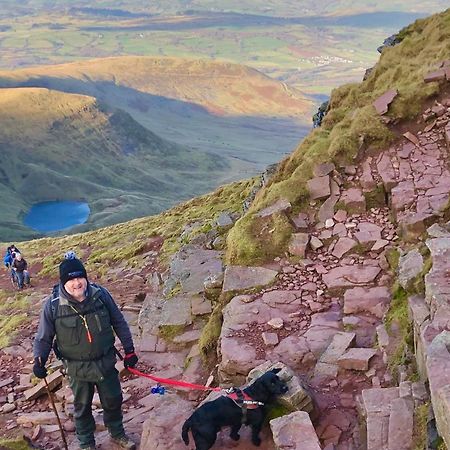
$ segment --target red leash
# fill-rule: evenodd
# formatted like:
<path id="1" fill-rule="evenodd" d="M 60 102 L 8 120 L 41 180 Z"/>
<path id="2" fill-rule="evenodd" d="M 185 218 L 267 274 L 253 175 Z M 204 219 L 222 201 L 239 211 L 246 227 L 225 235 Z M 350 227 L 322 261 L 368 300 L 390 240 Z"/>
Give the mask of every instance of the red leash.
<path id="1" fill-rule="evenodd" d="M 177 387 L 181 387 L 191 389 L 206 391 L 222 391 L 221 387 L 209 387 L 205 386 L 182 381 L 175 380 L 163 378 L 158 377 L 144 373 L 134 368 L 128 367 L 127 370 L 133 374 L 142 377 L 148 378 L 158 383 Z"/>
<path id="2" fill-rule="evenodd" d="M 206 391 L 222 391 L 221 387 L 209 387 L 201 385 L 194 384 L 186 382 L 163 378 L 157 377 L 152 375 L 146 374 L 132 367 L 128 367 L 127 370 L 135 375 L 142 377 L 148 378 L 158 383 L 177 387 L 181 387 L 190 389 Z M 124 360 L 122 355 L 115 346 L 114 349 L 120 360 Z"/>

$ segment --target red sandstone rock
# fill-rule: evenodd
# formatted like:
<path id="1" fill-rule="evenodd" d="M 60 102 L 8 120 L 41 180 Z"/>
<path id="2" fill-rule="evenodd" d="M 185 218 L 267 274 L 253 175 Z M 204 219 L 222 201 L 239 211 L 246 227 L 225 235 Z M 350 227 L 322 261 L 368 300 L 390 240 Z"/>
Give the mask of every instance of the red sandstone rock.
<path id="1" fill-rule="evenodd" d="M 288 249 L 289 249 L 290 254 L 304 258 L 306 254 L 306 250 L 309 242 L 309 235 L 306 233 L 294 233 L 291 238 Z"/>
<path id="2" fill-rule="evenodd" d="M 358 244 L 352 239 L 345 237 L 341 237 L 337 242 L 334 247 L 332 253 L 332 255 L 338 257 L 336 258 L 341 258 L 344 254 L 350 251 L 350 250 Z"/>
<path id="3" fill-rule="evenodd" d="M 352 314 L 360 312 L 364 313 L 368 312 L 380 318 L 382 318 L 389 305 L 391 297 L 389 289 L 386 287 L 379 287 L 366 288 L 358 287 L 347 290 L 344 295 L 344 314 Z"/>
<path id="4" fill-rule="evenodd" d="M 429 73 L 424 77 L 424 81 L 427 83 L 432 82 L 445 80 L 446 78 L 446 72 L 444 69 L 440 69 Z"/>
<path id="5" fill-rule="evenodd" d="M 378 114 L 382 115 L 388 112 L 388 108 L 390 104 L 393 100 L 398 94 L 398 91 L 395 89 L 391 89 L 386 92 L 381 96 L 374 101 L 373 105 L 378 113 Z"/>
<path id="6" fill-rule="evenodd" d="M 350 189 L 343 191 L 340 201 L 344 204 L 346 209 L 352 213 L 361 213 L 365 211 L 366 207 L 366 201 L 360 189 L 356 188 L 350 188 Z"/>
<path id="7" fill-rule="evenodd" d="M 307 185 L 310 196 L 310 198 L 314 200 L 319 199 L 328 198 L 331 194 L 330 182 L 330 178 L 327 174 L 327 176 L 313 178 L 307 182 Z"/>
<path id="8" fill-rule="evenodd" d="M 325 163 L 317 165 L 313 168 L 313 173 L 315 177 L 322 177 L 328 175 L 335 169 L 335 165 L 332 163 Z"/>
<path id="9" fill-rule="evenodd" d="M 338 359 L 338 365 L 342 368 L 350 370 L 367 371 L 369 367 L 369 360 L 378 352 L 374 349 L 368 348 L 351 348 L 343 355 Z"/>

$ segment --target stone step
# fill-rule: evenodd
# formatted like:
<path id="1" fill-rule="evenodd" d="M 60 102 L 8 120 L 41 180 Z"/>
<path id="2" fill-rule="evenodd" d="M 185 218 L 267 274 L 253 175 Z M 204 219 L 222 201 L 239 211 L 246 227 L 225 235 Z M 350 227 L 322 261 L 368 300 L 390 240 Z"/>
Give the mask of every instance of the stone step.
<path id="1" fill-rule="evenodd" d="M 355 338 L 355 333 L 343 332 L 339 332 L 333 337 L 332 341 L 326 350 L 319 359 L 319 362 L 331 364 L 336 364 L 340 356 L 342 356 L 349 347 L 354 344 Z"/>
<path id="2" fill-rule="evenodd" d="M 273 435 L 274 442 L 277 450 L 321 450 L 320 443 L 309 416 L 306 412 L 298 411 L 287 415 L 271 420 L 270 425 Z"/>
<path id="3" fill-rule="evenodd" d="M 413 446 L 413 434 L 414 402 L 411 397 L 403 397 L 392 400 L 389 418 L 388 433 L 388 450 L 412 450 Z"/>

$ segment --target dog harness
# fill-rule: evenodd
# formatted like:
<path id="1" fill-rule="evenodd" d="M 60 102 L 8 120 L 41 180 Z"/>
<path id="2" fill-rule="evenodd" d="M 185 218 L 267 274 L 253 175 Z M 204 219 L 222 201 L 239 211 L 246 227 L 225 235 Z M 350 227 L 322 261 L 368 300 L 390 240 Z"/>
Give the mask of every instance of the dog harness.
<path id="1" fill-rule="evenodd" d="M 232 388 L 227 391 L 227 395 L 235 404 L 241 408 L 242 412 L 242 421 L 241 419 L 242 424 L 245 424 L 247 419 L 247 410 L 252 409 L 256 409 L 261 406 L 264 406 L 264 403 L 257 401 L 253 400 L 247 393 L 238 388 Z"/>

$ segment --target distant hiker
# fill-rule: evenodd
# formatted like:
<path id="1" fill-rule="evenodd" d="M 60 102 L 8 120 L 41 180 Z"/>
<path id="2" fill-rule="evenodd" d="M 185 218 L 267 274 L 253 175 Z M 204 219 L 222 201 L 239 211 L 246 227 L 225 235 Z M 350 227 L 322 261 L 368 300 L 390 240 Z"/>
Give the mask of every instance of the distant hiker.
<path id="1" fill-rule="evenodd" d="M 12 262 L 11 267 L 13 271 L 12 274 L 16 277 L 19 289 L 21 289 L 24 287 L 24 283 L 30 286 L 30 278 L 28 270 L 28 266 L 27 262 L 20 253 L 15 253 L 15 257 Z"/>
<path id="2" fill-rule="evenodd" d="M 4 263 L 5 267 L 10 268 L 15 257 L 16 253 L 20 253 L 20 252 L 17 247 L 13 244 L 11 246 L 7 247 L 7 250 L 4 257 Z"/>
<path id="3" fill-rule="evenodd" d="M 54 287 L 52 295 L 45 301 L 41 314 L 39 326 L 34 342 L 34 363 L 33 372 L 39 378 L 45 378 L 47 374 L 45 365 L 53 345 L 56 356 L 62 360 L 69 378 L 69 383 L 74 395 L 74 415 L 77 438 L 82 449 L 95 449 L 95 441 L 94 437 L 95 423 L 92 413 L 92 402 L 96 386 L 102 406 L 104 422 L 114 443 L 121 448 L 135 450 L 136 446 L 126 434 L 123 426 L 122 405 L 123 398 L 118 373 L 115 367 L 116 359 L 114 331 L 122 343 L 125 352 L 124 367 L 134 367 L 138 361 L 129 327 L 109 292 L 101 286 L 88 282 L 86 270 L 82 262 L 77 258 L 63 260 L 59 267 L 60 283 Z"/>

